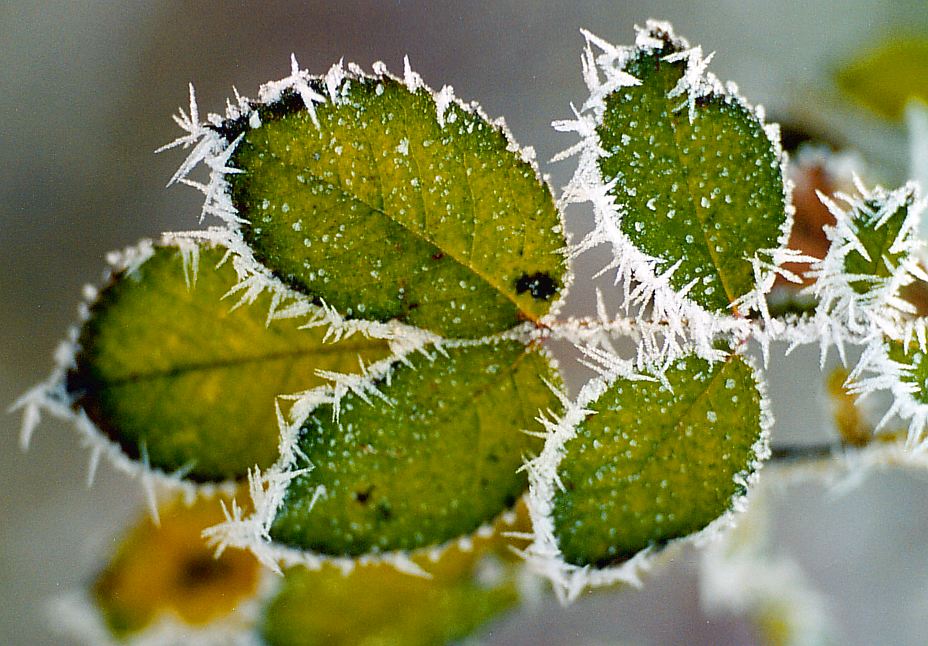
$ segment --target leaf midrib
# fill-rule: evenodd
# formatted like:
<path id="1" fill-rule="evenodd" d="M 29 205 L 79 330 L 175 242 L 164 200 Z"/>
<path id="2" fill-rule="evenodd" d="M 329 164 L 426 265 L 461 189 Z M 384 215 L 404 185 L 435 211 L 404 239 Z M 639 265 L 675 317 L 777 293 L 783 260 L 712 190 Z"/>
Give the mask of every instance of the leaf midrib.
<path id="1" fill-rule="evenodd" d="M 683 425 L 698 402 L 704 398 L 717 380 L 721 377 L 726 368 L 733 365 L 734 358 L 729 358 L 726 362 L 709 381 L 708 383 L 681 413 L 677 421 L 671 426 L 667 427 L 652 450 L 645 454 L 637 461 L 645 465 L 651 462 L 656 452 L 666 444 L 668 437 L 680 437 Z M 593 492 L 614 490 L 616 485 L 607 483 L 584 490 Z M 634 474 L 642 474 L 644 467 L 634 470 Z"/>
<path id="2" fill-rule="evenodd" d="M 353 353 L 357 354 L 367 349 L 381 347 L 376 343 L 350 343 L 340 342 L 336 344 L 322 345 L 317 347 L 268 353 L 244 357 L 239 357 L 178 366 L 174 368 L 128 375 L 113 379 L 102 379 L 104 387 L 110 387 L 176 377 L 189 373 L 224 369 L 258 363 L 279 361 L 285 359 L 299 359 L 314 355 L 331 355 L 339 353 Z"/>
<path id="3" fill-rule="evenodd" d="M 381 215 L 414 237 L 430 245 L 460 266 L 480 279 L 494 291 L 513 304 L 521 317 L 536 324 L 540 317 L 522 307 L 520 303 L 513 294 L 506 290 L 504 285 L 497 283 L 492 276 L 485 275 L 481 270 L 461 258 L 457 252 L 440 246 L 422 231 L 418 231 L 388 213 L 385 206 L 379 208 L 369 204 L 358 195 L 336 184 L 305 168 L 299 174 L 323 187 L 331 189 L 348 200 L 355 202 L 373 212 Z M 373 149 L 368 139 L 368 145 L 372 161 L 371 166 L 377 175 L 380 198 L 383 205 L 383 188 Z M 428 221 L 428 212 L 423 195 L 425 179 L 419 171 L 420 187 L 414 191 L 418 196 L 422 204 L 423 213 Z M 411 149 L 408 154 L 418 170 L 419 162 Z M 476 201 L 473 201 L 472 210 L 476 229 L 477 217 Z M 408 122 L 405 105 L 403 103 L 404 122 Z M 363 129 L 358 128 L 361 137 L 368 138 Z M 457 140 L 452 138 L 458 151 L 464 151 L 456 144 Z M 470 179 L 465 177 L 470 194 Z M 338 106 L 331 114 L 339 115 Z M 407 126 L 406 135 L 409 140 L 409 131 Z M 281 122 L 282 118 L 274 121 Z"/>
<path id="4" fill-rule="evenodd" d="M 700 202 L 695 198 L 696 190 L 693 184 L 693 180 L 689 165 L 683 159 L 681 152 L 682 143 L 681 138 L 682 134 L 677 126 L 676 120 L 666 93 L 663 98 L 668 107 L 667 112 L 669 116 L 670 127 L 673 135 L 678 165 L 685 169 L 685 180 L 688 191 L 688 199 L 699 222 L 702 235 L 713 266 L 727 297 L 729 305 L 738 299 L 729 285 L 721 266 L 720 259 L 709 239 L 707 222 L 708 218 Z M 712 94 L 712 99 L 717 95 Z"/>
<path id="5" fill-rule="evenodd" d="M 443 413 L 430 416 L 428 422 L 429 428 L 447 426 L 447 419 L 454 417 L 458 417 L 461 411 L 472 405 L 488 392 L 492 390 L 498 386 L 502 379 L 507 378 L 511 378 L 514 374 L 516 369 L 523 360 L 533 352 L 530 351 L 522 351 L 512 362 L 507 364 L 506 368 L 494 374 L 494 378 L 484 386 L 474 390 L 471 396 L 460 403 L 460 405 L 447 410 Z M 340 427 L 345 424 L 344 417 L 337 423 Z"/>

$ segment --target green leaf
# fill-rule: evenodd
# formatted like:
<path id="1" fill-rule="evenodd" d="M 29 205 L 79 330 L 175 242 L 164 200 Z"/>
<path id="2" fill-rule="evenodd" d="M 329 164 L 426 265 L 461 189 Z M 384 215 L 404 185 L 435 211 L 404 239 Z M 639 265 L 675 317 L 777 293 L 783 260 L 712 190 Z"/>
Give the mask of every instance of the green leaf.
<path id="1" fill-rule="evenodd" d="M 901 341 L 885 339 L 889 359 L 897 363 L 903 369 L 897 373 L 899 378 L 902 382 L 914 386 L 909 392 L 912 399 L 916 405 L 928 405 L 928 359 L 924 350 L 914 341 L 904 345 Z"/>
<path id="2" fill-rule="evenodd" d="M 423 645 L 443 644 L 470 636 L 480 625 L 516 606 L 520 597 L 515 576 L 518 563 L 510 548 L 511 542 L 495 534 L 488 538 L 474 537 L 472 549 L 463 550 L 456 546 L 447 548 L 436 562 L 420 555 L 415 560 L 432 578 L 413 576 L 400 572 L 390 564 L 358 564 L 348 575 L 330 564 L 314 572 L 300 567 L 288 570 L 281 589 L 266 608 L 261 628 L 263 639 L 271 646 L 383 644 Z M 504 531 L 513 527 L 497 527 Z"/>
<path id="3" fill-rule="evenodd" d="M 844 271 L 850 275 L 860 275 L 880 279 L 887 279 L 892 277 L 896 270 L 909 255 L 909 246 L 899 245 L 900 237 L 909 234 L 904 229 L 914 198 L 912 191 L 908 189 L 901 200 L 888 200 L 875 197 L 856 203 L 850 214 L 852 220 L 849 226 L 853 227 L 855 236 L 866 251 L 869 258 L 865 257 L 858 249 L 851 249 L 844 258 Z M 859 294 L 865 294 L 872 289 L 875 284 L 873 280 L 861 279 L 849 281 L 851 288 Z M 893 212 L 886 213 L 888 206 Z"/>
<path id="4" fill-rule="evenodd" d="M 152 257 L 130 274 L 119 275 L 101 292 L 80 335 L 76 368 L 68 375 L 68 390 L 101 431 L 120 444 L 129 456 L 136 459 L 146 454 L 150 465 L 168 472 L 189 468 L 188 479 L 214 481 L 243 477 L 254 464 L 266 468 L 276 461 L 279 431 L 275 413 L 275 397 L 324 384 L 316 370 L 357 372 L 359 356 L 370 362 L 388 356 L 387 343 L 355 336 L 336 343 L 323 343 L 323 329 L 300 330 L 298 320 L 284 320 L 265 325 L 270 296 L 265 295 L 252 305 L 229 311 L 234 303 L 222 297 L 238 281 L 230 263 L 214 269 L 225 253 L 221 248 L 201 248 L 199 277 L 188 289 L 181 255 L 174 246 L 157 247 Z"/>
<path id="5" fill-rule="evenodd" d="M 709 311 L 727 312 L 738 299 L 756 288 L 751 260 L 759 250 L 779 247 L 778 240 L 787 218 L 780 159 L 760 120 L 740 99 L 722 93 L 720 86 L 710 90 L 699 88 L 699 96 L 676 95 L 674 91 L 692 62 L 663 60 L 681 49 L 668 37 L 661 50 L 637 49 L 621 69 L 638 79 L 641 85 L 621 87 L 604 97 L 604 114 L 597 130 L 602 149 L 608 154 L 598 160 L 603 182 L 617 181 L 611 191 L 621 214 L 620 229 L 639 250 L 660 260 L 659 272 L 681 262 L 670 281 L 677 291 L 695 282 L 687 297 Z M 688 87 L 687 92 L 696 93 L 698 88 Z"/>
<path id="6" fill-rule="evenodd" d="M 397 363 L 388 379 L 377 384 L 388 403 L 373 397 L 370 404 L 352 393 L 342 399 L 340 418 L 334 421 L 332 405 L 320 406 L 304 424 L 298 446 L 309 460 L 298 459 L 294 469 L 312 465 L 312 470 L 292 480 L 271 528 L 271 538 L 287 545 L 336 556 L 354 556 L 368 553 L 412 549 L 441 543 L 470 533 L 512 505 L 526 488 L 526 476 L 517 471 L 529 455 L 540 450 L 541 440 L 522 432 L 543 430 L 535 419 L 539 410 L 559 408 L 558 400 L 542 379 L 557 384 L 559 377 L 544 355 L 516 341 L 503 341 L 494 344 L 451 348 L 431 360 L 419 355 L 410 358 L 411 365 Z M 321 484 L 326 493 L 316 500 L 314 495 Z"/>
<path id="7" fill-rule="evenodd" d="M 906 104 L 914 98 L 928 103 L 928 40 L 921 38 L 900 38 L 894 35 L 879 46 L 862 54 L 837 71 L 836 80 L 839 87 L 850 99 L 885 119 L 899 120 L 903 117 Z"/>
<path id="8" fill-rule="evenodd" d="M 536 321 L 546 314 L 564 286 L 566 265 L 562 250 L 566 244 L 550 191 L 531 164 L 523 160 L 502 128 L 487 121 L 478 111 L 451 101 L 439 123 L 435 99 L 427 89 L 414 90 L 386 75 L 374 77 L 350 76 L 339 84 L 338 101 L 314 105 L 318 127 L 297 93 L 286 91 L 278 102 L 259 108 L 261 127 L 247 129 L 247 119 L 226 123 L 222 130 L 228 138 L 243 132 L 229 164 L 243 172 L 228 175 L 233 204 L 245 222 L 241 229 L 257 259 L 290 285 L 328 303 L 345 316 L 383 321 L 394 318 L 447 336 L 474 338 L 505 330 L 524 320 Z M 327 93 L 322 79 L 311 82 L 320 95 Z"/>
<path id="9" fill-rule="evenodd" d="M 565 443 L 565 455 L 557 469 L 563 488 L 555 494 L 553 512 L 555 535 L 565 560 L 576 565 L 604 566 L 628 558 L 643 549 L 697 532 L 731 508 L 733 499 L 744 494 L 746 478 L 755 470 L 763 442 L 761 395 L 755 373 L 742 357 L 733 354 L 725 361 L 712 364 L 692 355 L 679 360 L 665 373 L 672 390 L 658 382 L 617 379 L 594 401 L 583 407 L 593 412 L 578 426 L 576 436 Z"/>

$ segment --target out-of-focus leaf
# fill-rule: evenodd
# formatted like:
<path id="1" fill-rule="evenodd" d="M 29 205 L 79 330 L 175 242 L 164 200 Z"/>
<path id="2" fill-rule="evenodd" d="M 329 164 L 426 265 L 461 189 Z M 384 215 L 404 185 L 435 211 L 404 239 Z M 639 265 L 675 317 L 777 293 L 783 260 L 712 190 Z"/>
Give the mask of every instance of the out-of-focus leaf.
<path id="1" fill-rule="evenodd" d="M 131 530 L 120 544 L 113 558 L 93 583 L 92 590 L 95 601 L 114 636 L 122 638 L 142 632 L 163 616 L 194 626 L 201 627 L 230 614 L 242 603 L 257 593 L 260 565 L 250 554 L 240 551 L 227 551 L 218 559 L 200 537 L 202 530 L 224 518 L 217 500 L 201 500 L 189 508 L 176 503 L 163 507 L 160 512 L 161 526 L 156 526 L 148 516 Z"/>
<path id="2" fill-rule="evenodd" d="M 928 38 L 901 38 L 894 36 L 881 44 L 849 62 L 835 73 L 837 84 L 852 100 L 883 118 L 891 120 L 901 120 L 907 103 L 914 98 L 928 103 Z"/>
<path id="3" fill-rule="evenodd" d="M 520 563 L 509 547 L 519 547 L 519 541 L 501 536 L 502 531 L 526 531 L 530 528 L 524 508 L 520 506 L 519 524 L 512 526 L 497 522 L 496 531 L 490 538 L 474 537 L 472 549 L 464 550 L 455 545 L 446 549 L 436 562 L 422 554 L 413 558 L 430 575 L 428 579 L 404 574 L 387 564 L 357 565 L 347 576 L 331 565 L 316 572 L 296 567 L 286 572 L 283 587 L 267 607 L 262 624 L 263 637 L 272 646 L 346 645 L 376 645 L 401 644 L 411 646 L 441 644 L 467 637 L 482 624 L 514 607 L 520 598 L 516 575 Z"/>

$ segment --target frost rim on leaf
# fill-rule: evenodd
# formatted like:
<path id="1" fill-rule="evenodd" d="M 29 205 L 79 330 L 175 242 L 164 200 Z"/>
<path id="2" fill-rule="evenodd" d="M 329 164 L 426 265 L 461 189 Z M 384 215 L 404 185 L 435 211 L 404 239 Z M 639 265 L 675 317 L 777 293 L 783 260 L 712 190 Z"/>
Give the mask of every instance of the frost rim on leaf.
<path id="1" fill-rule="evenodd" d="M 182 256 L 184 273 L 188 285 L 196 282 L 200 245 L 228 250 L 220 264 L 231 260 L 240 282 L 228 292 L 227 298 L 244 291 L 237 303 L 230 301 L 230 309 L 253 302 L 263 291 L 270 291 L 271 299 L 267 319 L 267 325 L 278 319 L 305 318 L 304 328 L 326 327 L 325 341 L 337 341 L 355 334 L 387 341 L 392 354 L 401 357 L 438 339 L 434 334 L 396 322 L 346 321 L 324 304 L 317 306 L 279 282 L 255 284 L 258 279 L 226 243 L 229 239 L 224 230 L 213 230 L 163 234 L 158 240 L 144 239 L 134 246 L 107 255 L 108 266 L 101 283 L 107 285 L 120 276 L 130 276 L 150 258 L 158 247 L 176 247 Z M 157 500 L 159 491 L 182 493 L 185 501 L 191 503 L 199 496 L 232 495 L 237 482 L 194 482 L 185 478 L 182 471 L 168 473 L 147 463 L 144 455 L 139 461 L 127 455 L 119 444 L 98 428 L 82 409 L 75 408 L 76 399 L 67 390 L 68 373 L 76 366 L 76 358 L 80 350 L 78 340 L 82 327 L 90 318 L 91 308 L 100 293 L 97 287 L 86 285 L 83 291 L 83 299 L 78 308 L 78 321 L 68 329 L 66 339 L 60 343 L 55 353 L 55 364 L 49 376 L 24 394 L 10 407 L 10 411 L 22 410 L 20 445 L 25 451 L 44 413 L 68 423 L 78 432 L 82 442 L 90 451 L 87 485 L 91 485 L 102 456 L 117 470 L 141 482 L 147 497 L 152 517 L 158 519 Z M 518 327 L 510 332 L 510 337 L 524 335 Z M 286 393 L 280 393 L 283 398 L 300 399 Z M 354 376 L 361 384 L 364 377 Z"/>
<path id="2" fill-rule="evenodd" d="M 917 235 L 925 202 L 916 183 L 910 182 L 890 192 L 878 185 L 869 191 L 855 175 L 853 179 L 859 196 L 837 193 L 834 200 L 819 192 L 819 198 L 836 220 L 836 225 L 825 230 L 831 245 L 825 258 L 813 264 L 807 275 L 817 280 L 807 290 L 819 300 L 815 315 L 823 362 L 829 346 L 835 344 L 843 362 L 847 364 L 845 344 L 863 344 L 883 335 L 896 336 L 915 312 L 914 307 L 900 296 L 901 289 L 918 279 L 928 282 L 928 276 L 918 263 L 924 244 Z M 860 220 L 871 216 L 878 219 L 874 231 L 901 208 L 907 209 L 903 224 L 889 248 L 889 252 L 905 254 L 900 263 L 887 278 L 864 275 L 848 275 L 845 266 L 847 256 L 855 251 L 864 257 L 869 258 L 856 233 Z M 873 285 L 863 294 L 858 293 L 851 283 L 868 280 Z M 875 214 L 868 203 L 880 205 Z M 844 202 L 848 208 L 842 208 L 836 200 Z"/>
<path id="3" fill-rule="evenodd" d="M 234 494 L 236 482 L 200 483 L 185 479 L 183 471 L 169 473 L 151 466 L 144 455 L 138 460 L 129 457 L 120 445 L 99 429 L 83 410 L 75 407 L 77 401 L 67 390 L 67 375 L 76 365 L 76 358 L 80 350 L 78 340 L 81 329 L 90 317 L 91 307 L 98 297 L 99 289 L 87 284 L 83 291 L 83 300 L 78 307 L 78 321 L 68 329 L 66 339 L 59 344 L 54 357 L 54 366 L 49 376 L 24 394 L 11 406 L 10 411 L 22 410 L 22 424 L 20 434 L 20 444 L 23 450 L 27 450 L 34 432 L 44 413 L 71 425 L 79 435 L 82 445 L 90 451 L 87 485 L 92 486 L 101 457 L 105 458 L 116 470 L 140 482 L 146 495 L 152 519 L 158 522 L 157 498 L 159 491 L 179 492 L 186 503 L 190 504 L 199 497 Z M 153 255 L 156 247 L 176 247 L 182 256 L 185 278 L 190 282 L 195 281 L 199 257 L 199 249 L 197 243 L 181 234 L 166 233 L 157 241 L 144 239 L 134 246 L 107 255 L 108 268 L 103 275 L 103 284 L 108 284 L 119 276 L 130 276 Z"/>
<path id="4" fill-rule="evenodd" d="M 351 391 L 366 401 L 384 397 L 375 387 L 378 382 L 389 382 L 392 373 L 399 365 L 410 366 L 409 356 L 418 353 L 433 361 L 448 348 L 476 347 L 514 338 L 506 333 L 478 339 L 434 341 L 408 348 L 402 353 L 382 359 L 364 368 L 361 375 L 327 375 L 333 383 L 283 398 L 296 400 L 287 419 L 278 408 L 278 422 L 280 429 L 279 460 L 264 473 L 256 468 L 249 473 L 249 491 L 254 512 L 248 516 L 233 498 L 230 508 L 223 505 L 226 521 L 205 530 L 202 535 L 216 549 L 217 557 L 228 547 L 248 550 L 266 567 L 280 575 L 288 567 L 300 565 L 316 571 L 328 563 L 346 573 L 351 572 L 355 566 L 381 563 L 390 565 L 401 572 L 427 578 L 431 576 L 410 557 L 423 552 L 434 562 L 450 547 L 456 546 L 463 551 L 469 551 L 472 536 L 487 537 L 492 535 L 497 521 L 510 526 L 515 520 L 515 508 L 518 502 L 472 532 L 433 546 L 420 548 L 414 551 L 400 550 L 377 552 L 351 557 L 335 556 L 292 547 L 273 541 L 269 532 L 291 481 L 312 469 L 294 469 L 299 458 L 305 458 L 299 447 L 299 433 L 303 424 L 317 407 L 324 404 L 333 404 L 333 415 L 338 415 L 340 398 Z M 544 346 L 532 348 L 543 357 L 555 372 L 559 372 L 558 362 Z M 325 486 L 318 485 L 310 509 L 318 496 L 325 496 Z"/>
<path id="5" fill-rule="evenodd" d="M 317 127 L 315 105 L 331 102 L 338 104 L 344 81 L 355 79 L 377 80 L 388 79 L 397 82 L 411 92 L 423 89 L 435 100 L 438 123 L 444 128 L 444 113 L 452 102 L 464 111 L 475 115 L 502 134 L 507 142 L 507 149 L 531 167 L 538 182 L 554 195 L 548 177 L 540 172 L 533 147 L 519 147 L 503 118 L 491 119 L 477 102 L 467 103 L 456 97 L 452 86 L 446 84 L 437 92 L 428 86 L 411 68 L 408 57 L 404 57 L 404 74 L 401 78 L 390 73 L 383 62 L 375 62 L 369 75 L 358 64 L 339 61 L 324 75 L 313 75 L 301 68 L 291 53 L 291 74 L 283 79 L 262 85 L 255 102 L 235 92 L 235 101 L 228 100 L 225 114 L 211 113 L 201 123 L 193 85 L 189 85 L 189 114 L 182 109 L 172 119 L 187 133 L 155 151 L 159 152 L 178 147 L 193 148 L 167 184 L 183 183 L 198 190 L 206 196 L 200 215 L 201 223 L 207 214 L 218 218 L 223 222 L 212 234 L 224 238 L 224 243 L 236 257 L 235 266 L 240 272 L 240 283 L 234 291 L 243 290 L 251 303 L 264 289 L 275 290 L 284 285 L 273 272 L 255 258 L 253 251 L 246 241 L 241 227 L 244 222 L 233 204 L 228 176 L 240 172 L 227 164 L 246 131 L 262 126 L 259 110 L 300 100 Z M 565 263 L 559 297 L 551 302 L 548 312 L 536 323 L 542 327 L 555 320 L 563 305 L 574 279 L 568 252 L 571 242 L 562 209 L 555 203 L 559 230 L 566 240 L 566 248 L 559 250 Z M 187 176 L 201 164 L 208 169 L 209 177 L 207 184 L 192 180 Z"/>
<path id="6" fill-rule="evenodd" d="M 913 366 L 895 361 L 890 355 L 891 344 L 900 344 L 904 349 L 906 356 L 913 352 L 922 353 L 928 352 L 928 319 L 919 319 L 906 327 L 901 337 L 880 337 L 869 344 L 848 379 L 849 384 L 848 393 L 860 395 L 869 395 L 879 391 L 891 393 L 892 403 L 876 427 L 877 433 L 894 415 L 909 422 L 905 446 L 918 460 L 928 454 L 928 404 L 915 395 L 922 392 L 918 384 L 904 379 L 913 372 Z"/>
<path id="7" fill-rule="evenodd" d="M 621 583 L 639 587 L 642 575 L 648 570 L 659 555 L 672 546 L 689 544 L 702 545 L 712 540 L 735 523 L 737 516 L 747 505 L 747 493 L 758 479 L 760 470 L 770 453 L 769 436 L 774 422 L 763 374 L 748 355 L 732 353 L 742 359 L 752 371 L 760 399 L 761 430 L 751 449 L 754 458 L 746 469 L 735 474 L 732 479 L 746 491 L 731 498 L 729 509 L 700 531 L 687 536 L 670 540 L 661 549 L 645 548 L 621 564 L 600 568 L 576 565 L 565 561 L 555 535 L 553 513 L 555 492 L 562 487 L 557 470 L 566 453 L 566 443 L 576 437 L 579 425 L 592 412 L 587 407 L 605 393 L 616 380 L 622 378 L 634 381 L 661 379 L 661 366 L 655 364 L 641 374 L 634 371 L 630 362 L 623 368 L 614 363 L 611 371 L 589 381 L 573 402 L 565 392 L 558 392 L 565 410 L 561 417 L 540 418 L 546 429 L 547 436 L 542 454 L 525 465 L 529 478 L 528 510 L 533 524 L 534 540 L 522 553 L 530 569 L 550 581 L 559 600 L 565 605 L 574 602 L 584 590 Z M 713 354 L 701 357 L 713 363 L 720 360 Z"/>
<path id="8" fill-rule="evenodd" d="M 745 315 L 758 312 L 766 328 L 781 328 L 767 310 L 765 295 L 772 287 L 778 274 L 798 283 L 798 277 L 782 267 L 783 263 L 814 259 L 805 257 L 787 246 L 793 222 L 794 209 L 791 200 L 792 185 L 787 172 L 788 159 L 780 144 L 779 125 L 766 123 L 763 107 L 753 107 L 739 95 L 735 84 L 724 85 L 705 68 L 712 56 L 703 59 L 701 47 L 691 48 L 686 40 L 676 37 L 669 23 L 649 20 L 644 28 L 636 27 L 636 44 L 628 47 L 615 46 L 585 30 L 586 47 L 581 58 L 583 73 L 590 95 L 579 111 L 574 107 L 575 119 L 553 122 L 555 130 L 580 134 L 581 141 L 556 156 L 552 161 L 559 161 L 579 154 L 578 167 L 560 199 L 562 208 L 572 203 L 592 203 L 596 228 L 571 250 L 572 256 L 604 243 L 612 245 L 614 260 L 599 273 L 616 270 L 616 284 L 623 283 L 627 308 L 633 305 L 652 310 L 651 319 L 666 322 L 672 332 L 682 338 L 696 342 L 704 353 L 709 353 L 714 337 L 727 333 L 743 339 L 756 327 Z M 623 70 L 637 54 L 662 49 L 666 41 L 672 42 L 679 52 L 672 55 L 674 60 L 687 60 L 687 70 L 674 92 L 685 97 L 691 115 L 700 96 L 716 95 L 740 106 L 757 121 L 773 148 L 783 180 L 784 221 L 781 225 L 776 248 L 760 250 L 751 261 L 755 278 L 755 289 L 731 304 L 742 312 L 740 317 L 710 312 L 687 297 L 688 287 L 676 292 L 669 281 L 679 264 L 674 264 L 659 274 L 657 268 L 663 262 L 639 250 L 620 229 L 622 211 L 610 193 L 613 183 L 604 183 L 597 161 L 606 154 L 600 143 L 597 128 L 603 121 L 606 97 L 619 88 L 638 84 L 639 80 Z M 758 337 L 762 342 L 780 333 L 770 331 Z"/>

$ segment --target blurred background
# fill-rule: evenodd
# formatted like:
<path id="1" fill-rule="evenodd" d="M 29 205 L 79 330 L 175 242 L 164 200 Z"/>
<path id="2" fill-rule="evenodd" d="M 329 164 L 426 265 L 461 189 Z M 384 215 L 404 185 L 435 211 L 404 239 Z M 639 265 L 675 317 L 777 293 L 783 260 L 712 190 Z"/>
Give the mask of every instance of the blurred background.
<path id="1" fill-rule="evenodd" d="M 177 150 L 154 156 L 153 151 L 179 134 L 169 116 L 187 102 L 187 83 L 195 83 L 201 112 L 222 110 L 234 87 L 252 97 L 261 83 L 288 75 L 291 51 L 303 67 L 320 74 L 341 57 L 367 68 L 378 59 L 400 73 L 404 54 L 429 85 L 452 84 L 460 98 L 478 101 L 490 116 L 504 116 L 519 143 L 536 147 L 541 166 L 558 191 L 568 180 L 573 162 L 550 164 L 545 161 L 575 141 L 549 127 L 587 97 L 578 67 L 584 27 L 615 43 L 632 43 L 634 25 L 652 17 L 671 21 L 679 34 L 717 54 L 711 65 L 719 78 L 735 80 L 748 100 L 766 105 L 768 115 L 861 150 L 879 180 L 900 182 L 909 164 L 904 128 L 846 108 L 835 93 L 833 72 L 862 50 L 891 38 L 928 35 L 928 9 L 922 0 L 834 0 L 612 1 L 368 2 L 139 2 L 7 0 L 0 5 L 0 330 L 0 410 L 49 373 L 53 350 L 75 317 L 81 286 L 100 280 L 105 253 L 167 230 L 195 229 L 202 196 L 188 187 L 163 188 L 183 157 Z M 771 553 L 793 560 L 823 599 L 833 643 L 928 643 L 928 474 L 899 470 L 871 474 L 843 495 L 816 482 L 771 488 L 767 496 Z M 41 423 L 28 454 L 18 449 L 19 416 L 0 414 L 0 644 L 69 643 L 49 630 L 45 603 L 53 595 L 85 585 L 141 504 L 138 486 L 102 464 L 94 488 L 84 487 L 87 455 L 71 430 L 49 419 Z M 564 610 L 548 599 L 491 625 L 480 639 L 490 644 L 757 644 L 757 629 L 747 618 L 702 609 L 696 550 L 682 550 L 653 571 L 642 589 L 597 593 Z M 816 349 L 773 362 L 768 371 L 777 424 L 774 443 L 815 442 L 832 435 Z M 590 312 L 590 293 L 572 295 L 571 312 Z M 581 261 L 580 274 L 602 267 L 604 256 L 589 255 Z M 569 214 L 571 229 L 582 232 L 586 213 L 581 208 Z"/>

